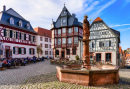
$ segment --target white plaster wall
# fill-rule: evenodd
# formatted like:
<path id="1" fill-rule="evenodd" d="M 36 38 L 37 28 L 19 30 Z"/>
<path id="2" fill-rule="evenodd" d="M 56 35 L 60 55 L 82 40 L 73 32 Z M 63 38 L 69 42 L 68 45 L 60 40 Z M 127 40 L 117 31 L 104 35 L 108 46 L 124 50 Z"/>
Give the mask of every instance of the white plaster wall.
<path id="1" fill-rule="evenodd" d="M 43 54 L 42 55 L 39 55 L 41 58 L 43 55 L 44 57 L 50 56 L 53 57 L 53 49 L 52 49 L 52 44 L 51 43 L 52 42 L 52 39 L 48 37 L 40 36 L 40 35 L 37 35 L 37 40 L 36 40 L 37 42 L 36 43 L 37 43 L 37 45 L 40 45 L 40 43 L 42 43 L 42 50 L 43 50 Z M 48 42 L 45 42 L 45 38 L 48 38 Z M 45 48 L 45 44 L 48 44 L 48 48 Z M 48 55 L 45 55 L 45 51 L 48 51 Z M 42 41 L 40 41 L 40 37 L 42 37 Z M 50 51 L 51 51 L 51 55 L 50 55 Z M 50 39 L 51 39 L 51 42 L 50 42 Z M 50 45 L 51 45 L 51 48 L 50 48 Z M 37 55 L 38 56 L 38 55 Z"/>
<path id="2" fill-rule="evenodd" d="M 7 43 L 3 43 L 3 46 L 5 50 L 5 46 L 10 46 L 10 50 L 12 50 L 12 58 L 23 58 L 30 57 L 37 56 L 36 53 L 37 53 L 36 46 L 31 46 L 25 45 L 15 44 Z M 13 54 L 13 47 L 15 47 L 15 46 L 19 47 L 23 47 L 26 48 L 26 54 L 22 55 L 24 54 Z M 34 48 L 35 50 L 35 54 L 34 55 L 30 55 L 29 52 L 29 48 Z M 5 53 L 4 51 L 3 53 Z"/>

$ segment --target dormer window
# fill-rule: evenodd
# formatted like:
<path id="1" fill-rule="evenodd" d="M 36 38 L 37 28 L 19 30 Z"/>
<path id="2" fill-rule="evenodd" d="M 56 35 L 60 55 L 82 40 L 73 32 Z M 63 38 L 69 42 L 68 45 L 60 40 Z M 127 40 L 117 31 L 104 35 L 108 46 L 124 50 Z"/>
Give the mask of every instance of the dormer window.
<path id="1" fill-rule="evenodd" d="M 30 29 L 30 25 L 28 23 L 27 25 L 27 29 Z"/>
<path id="2" fill-rule="evenodd" d="M 10 20 L 10 24 L 14 24 L 14 20 L 11 16 Z"/>
<path id="3" fill-rule="evenodd" d="M 19 24 L 19 26 L 22 27 L 22 21 L 20 19 Z"/>

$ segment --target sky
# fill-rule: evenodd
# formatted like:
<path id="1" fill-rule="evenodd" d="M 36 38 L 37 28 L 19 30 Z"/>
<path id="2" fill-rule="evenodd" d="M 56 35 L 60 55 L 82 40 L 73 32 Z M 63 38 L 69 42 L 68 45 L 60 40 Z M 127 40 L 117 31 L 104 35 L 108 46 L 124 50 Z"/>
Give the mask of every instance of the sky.
<path id="1" fill-rule="evenodd" d="M 124 50 L 128 48 L 130 48 L 130 0 L 0 0 L 0 11 L 4 10 L 3 9 L 3 5 L 6 5 L 6 9 L 12 8 L 17 12 L 24 18 L 30 22 L 33 28 L 38 27 L 46 28 L 47 29 L 51 29 L 51 26 L 52 18 L 55 22 L 56 21 L 61 11 L 65 3 L 65 5 L 71 14 L 74 13 L 80 22 L 83 22 L 83 17 L 84 15 L 88 15 L 89 18 L 87 19 L 92 20 L 90 23 L 94 20 L 99 16 L 109 27 L 114 29 L 118 31 L 120 31 L 120 38 L 121 42 L 120 45 L 122 48 Z"/>

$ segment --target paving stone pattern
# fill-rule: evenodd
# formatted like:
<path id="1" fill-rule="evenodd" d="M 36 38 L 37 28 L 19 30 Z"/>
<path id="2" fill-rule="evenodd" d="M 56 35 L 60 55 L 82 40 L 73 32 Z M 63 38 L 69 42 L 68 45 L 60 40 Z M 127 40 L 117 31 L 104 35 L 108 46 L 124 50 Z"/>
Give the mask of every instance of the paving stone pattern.
<path id="1" fill-rule="evenodd" d="M 0 71 L 0 89 L 130 89 L 130 84 L 129 86 L 130 78 L 130 69 L 120 69 L 119 73 L 121 78 L 120 79 L 124 82 L 119 82 L 119 84 L 110 85 L 102 86 L 85 86 L 74 84 L 60 82 L 56 77 L 56 67 L 55 65 L 51 65 L 49 60 L 45 60 L 44 62 L 39 62 L 35 64 L 33 64 L 33 63 L 26 66 L 20 66 L 19 68 L 15 69 L 8 69 L 4 71 Z M 126 85 L 125 83 L 126 81 Z"/>
<path id="2" fill-rule="evenodd" d="M 43 61 L 45 62 L 38 62 L 34 64 L 34 63 L 29 64 L 25 66 L 19 66 L 19 68 L 11 69 L 7 69 L 3 71 L 0 71 L 0 89 L 17 89 L 15 88 L 8 88 L 9 87 L 19 87 L 25 80 L 27 78 L 43 74 L 52 73 L 50 72 L 55 72 L 56 70 L 56 69 L 55 65 L 50 65 L 50 61 L 48 60 Z M 6 87 L 8 87 L 6 88 L 2 88 L 4 87 L 2 86 Z"/>

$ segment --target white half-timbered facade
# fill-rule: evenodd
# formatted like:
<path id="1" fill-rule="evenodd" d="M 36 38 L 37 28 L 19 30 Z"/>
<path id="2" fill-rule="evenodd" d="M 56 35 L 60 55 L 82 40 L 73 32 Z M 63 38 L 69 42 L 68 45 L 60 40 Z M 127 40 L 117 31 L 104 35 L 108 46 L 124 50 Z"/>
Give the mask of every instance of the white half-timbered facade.
<path id="1" fill-rule="evenodd" d="M 100 17 L 97 17 L 93 22 L 90 28 L 90 35 L 89 39 L 91 40 L 89 44 L 90 58 L 90 60 L 101 61 L 106 62 L 110 62 L 114 64 L 115 65 L 119 65 L 119 50 L 120 36 L 120 32 L 117 31 L 113 29 L 108 27 Z"/>
<path id="2" fill-rule="evenodd" d="M 0 52 L 1 50 L 0 54 L 1 58 L 11 58 L 9 57 L 16 58 L 20 58 L 31 57 L 36 56 L 35 51 L 36 53 L 36 37 L 35 37 L 37 34 L 33 29 L 29 21 L 26 20 L 15 11 L 11 8 L 7 10 L 5 6 L 3 6 L 3 10 L 4 11 L 0 12 L 0 41 L 1 45 L 0 45 L 1 47 Z"/>

